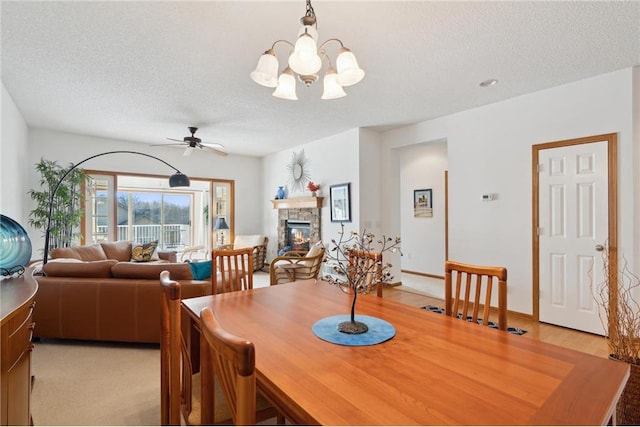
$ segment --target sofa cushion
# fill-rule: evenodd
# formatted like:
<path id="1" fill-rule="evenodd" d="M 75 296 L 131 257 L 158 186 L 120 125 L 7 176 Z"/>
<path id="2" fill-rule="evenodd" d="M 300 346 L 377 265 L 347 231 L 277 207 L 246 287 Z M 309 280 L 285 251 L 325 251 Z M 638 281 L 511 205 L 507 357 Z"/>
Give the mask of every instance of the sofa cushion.
<path id="1" fill-rule="evenodd" d="M 132 242 L 128 241 L 117 241 L 115 242 L 102 242 L 101 245 L 108 259 L 112 259 L 120 261 L 127 261 L 131 260 L 132 248 Z"/>
<path id="2" fill-rule="evenodd" d="M 191 270 L 194 280 L 204 280 L 212 278 L 212 260 L 196 262 L 189 262 L 188 264 Z"/>
<path id="3" fill-rule="evenodd" d="M 111 273 L 113 277 L 120 278 L 143 279 L 155 279 L 159 280 L 160 273 L 165 270 L 169 271 L 171 280 L 193 280 L 193 276 L 190 268 L 187 263 L 147 263 L 125 262 L 119 262 L 111 268 Z"/>
<path id="4" fill-rule="evenodd" d="M 100 244 L 95 244 L 91 245 L 69 247 L 56 248 L 51 251 L 50 256 L 52 259 L 59 258 L 74 258 L 83 261 L 92 261 L 107 260 L 108 258 Z"/>
<path id="5" fill-rule="evenodd" d="M 263 245 L 264 243 L 265 236 L 261 235 L 237 235 L 234 240 L 233 248 L 236 249 L 258 246 Z"/>
<path id="6" fill-rule="evenodd" d="M 70 262 L 57 262 L 54 259 L 43 266 L 43 271 L 47 276 L 58 277 L 75 277 L 98 278 L 107 278 L 112 277 L 111 272 L 111 268 L 117 264 L 117 260 L 110 260 L 88 261 L 84 262 L 75 260 Z"/>
<path id="7" fill-rule="evenodd" d="M 143 244 L 137 243 L 132 244 L 131 251 L 131 261 L 144 262 L 151 261 L 154 254 L 158 244 L 158 240 Z"/>

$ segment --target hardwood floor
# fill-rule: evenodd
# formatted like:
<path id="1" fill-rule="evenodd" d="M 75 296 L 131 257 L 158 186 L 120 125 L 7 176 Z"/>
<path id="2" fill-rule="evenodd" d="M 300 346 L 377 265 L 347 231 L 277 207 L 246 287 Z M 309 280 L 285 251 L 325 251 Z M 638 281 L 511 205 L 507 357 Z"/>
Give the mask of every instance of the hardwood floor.
<path id="1" fill-rule="evenodd" d="M 527 332 L 523 337 L 539 340 L 568 348 L 603 357 L 608 357 L 608 350 L 606 341 L 604 337 L 571 329 L 533 321 L 531 317 L 514 313 L 508 313 L 508 325 L 526 330 Z M 427 279 L 411 275 L 403 274 L 402 278 L 404 286 L 384 288 L 384 297 L 409 305 L 417 307 L 422 307 L 429 304 L 443 306 L 443 298 L 432 297 L 442 289 L 441 279 Z M 416 284 L 415 280 L 423 283 Z"/>

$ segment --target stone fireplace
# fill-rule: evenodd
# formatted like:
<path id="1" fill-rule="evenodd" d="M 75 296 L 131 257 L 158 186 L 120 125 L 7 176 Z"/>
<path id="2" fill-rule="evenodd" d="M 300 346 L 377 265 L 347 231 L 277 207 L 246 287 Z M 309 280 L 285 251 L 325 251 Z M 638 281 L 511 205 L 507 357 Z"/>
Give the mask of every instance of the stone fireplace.
<path id="1" fill-rule="evenodd" d="M 279 252 L 287 246 L 291 246 L 291 250 L 307 250 L 315 243 L 321 240 L 321 217 L 322 197 L 274 200 L 274 208 L 278 208 L 278 244 L 277 251 Z M 293 233 L 293 239 L 299 242 L 289 242 L 289 237 Z M 305 245 L 299 249 L 292 248 L 297 244 Z"/>

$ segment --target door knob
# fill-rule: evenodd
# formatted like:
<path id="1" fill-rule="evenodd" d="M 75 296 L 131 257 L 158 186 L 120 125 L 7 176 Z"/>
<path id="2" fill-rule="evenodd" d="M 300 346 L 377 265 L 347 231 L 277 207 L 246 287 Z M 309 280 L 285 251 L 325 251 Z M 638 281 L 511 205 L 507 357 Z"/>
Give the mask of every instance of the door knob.
<path id="1" fill-rule="evenodd" d="M 605 247 L 603 245 L 599 244 L 598 243 L 595 247 L 595 250 L 599 252 L 600 252 L 604 251 Z"/>

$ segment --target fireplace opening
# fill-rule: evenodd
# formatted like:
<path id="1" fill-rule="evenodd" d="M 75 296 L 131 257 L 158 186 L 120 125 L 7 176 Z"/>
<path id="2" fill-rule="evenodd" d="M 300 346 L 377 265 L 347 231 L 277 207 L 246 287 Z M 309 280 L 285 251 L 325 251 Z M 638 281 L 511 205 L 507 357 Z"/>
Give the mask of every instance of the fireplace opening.
<path id="1" fill-rule="evenodd" d="M 287 221 L 286 226 L 286 245 L 292 248 L 290 250 L 303 251 L 308 251 L 310 248 L 310 222 L 306 221 Z"/>

